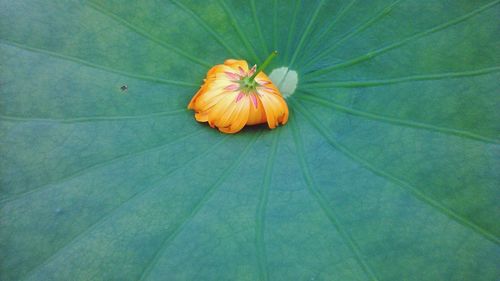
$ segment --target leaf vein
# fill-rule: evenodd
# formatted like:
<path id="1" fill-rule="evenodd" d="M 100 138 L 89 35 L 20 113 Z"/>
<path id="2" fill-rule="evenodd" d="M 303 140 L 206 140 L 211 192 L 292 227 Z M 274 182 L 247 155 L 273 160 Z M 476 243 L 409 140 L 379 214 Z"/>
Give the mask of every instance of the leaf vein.
<path id="1" fill-rule="evenodd" d="M 107 160 L 97 163 L 91 165 L 78 170 L 75 172 L 62 178 L 57 179 L 57 180 L 34 188 L 28 191 L 23 192 L 15 194 L 0 200 L 0 204 L 4 204 L 11 201 L 19 199 L 33 193 L 39 192 L 47 188 L 55 187 L 57 185 L 71 180 L 79 177 L 93 170 L 95 170 L 126 159 L 146 153 L 155 151 L 159 151 L 165 147 L 172 144 L 182 141 L 188 138 L 193 137 L 201 133 L 203 131 L 195 131 L 188 134 L 175 139 L 157 146 L 151 147 L 117 156 Z"/>
<path id="2" fill-rule="evenodd" d="M 256 62 L 260 62 L 258 57 L 254 49 L 251 45 L 247 37 L 242 31 L 236 19 L 224 0 L 219 0 L 219 2 L 226 14 L 229 18 L 238 35 L 246 48 L 251 54 Z"/>
<path id="3" fill-rule="evenodd" d="M 296 21 L 298 17 L 298 12 L 300 4 L 300 0 L 296 0 L 295 3 L 292 17 L 292 21 L 290 25 L 289 32 L 287 37 L 287 41 L 284 59 L 286 61 L 288 61 L 288 58 L 291 46 L 292 36 L 292 35 L 295 31 L 296 25 Z"/>
<path id="4" fill-rule="evenodd" d="M 277 130 L 274 137 L 270 153 L 266 164 L 263 182 L 259 194 L 259 203 L 256 211 L 255 222 L 256 226 L 255 233 L 255 242 L 257 253 L 257 257 L 259 273 L 259 280 L 265 281 L 269 279 L 269 273 L 267 267 L 267 261 L 266 250 L 264 244 L 265 220 L 265 215 L 267 207 L 268 199 L 270 188 L 271 179 L 273 167 L 276 158 L 279 136 L 281 130 Z"/>
<path id="5" fill-rule="evenodd" d="M 493 73 L 500 72 L 500 67 L 498 66 L 468 71 L 431 74 L 414 75 L 403 77 L 398 77 L 386 79 L 371 80 L 363 81 L 339 81 L 317 82 L 314 81 L 310 82 L 304 83 L 304 88 L 337 88 L 335 87 L 344 88 L 369 87 L 374 87 L 388 85 L 411 82 L 419 81 L 434 80 L 439 80 L 451 78 L 470 77 L 483 75 Z"/>
<path id="6" fill-rule="evenodd" d="M 303 145 L 298 126 L 295 122 L 291 122 L 292 133 L 299 162 L 304 179 L 305 179 L 308 192 L 318 204 L 327 218 L 339 234 L 347 246 L 351 251 L 356 261 L 365 273 L 372 280 L 377 281 L 378 279 L 369 265 L 364 259 L 359 247 L 353 238 L 342 227 L 339 220 L 336 216 L 334 210 L 329 205 L 323 193 L 317 188 L 313 178 L 310 173 L 303 149 Z"/>
<path id="7" fill-rule="evenodd" d="M 226 49 L 231 55 L 235 57 L 239 57 L 238 53 L 232 48 L 222 39 L 220 34 L 211 26 L 209 25 L 195 13 L 192 9 L 188 7 L 176 0 L 171 0 L 171 1 L 183 10 L 197 22 L 208 32 L 214 37 L 216 41 Z"/>
<path id="8" fill-rule="evenodd" d="M 148 262 L 140 276 L 139 280 L 146 280 L 159 261 L 159 260 L 170 244 L 182 231 L 187 223 L 194 218 L 201 209 L 209 200 L 232 172 L 241 165 L 243 159 L 247 156 L 250 149 L 262 134 L 255 134 L 252 140 L 250 140 L 239 157 L 224 170 L 218 179 L 204 194 L 191 211 L 188 216 L 184 217 L 180 223 L 176 225 L 174 231 L 165 237 L 152 259 Z"/>
<path id="9" fill-rule="evenodd" d="M 300 52 L 302 48 L 306 38 L 308 37 L 311 32 L 312 27 L 316 20 L 318 16 L 319 12 L 322 7 L 324 3 L 324 0 L 321 0 L 317 5 L 315 10 L 308 23 L 304 32 L 301 37 L 297 46 L 294 51 L 288 68 L 292 68 L 294 64 L 297 56 Z"/>
<path id="10" fill-rule="evenodd" d="M 90 122 L 109 121 L 128 120 L 132 120 L 145 119 L 155 117 L 176 115 L 178 114 L 185 113 L 188 111 L 185 109 L 181 109 L 177 110 L 160 112 L 150 114 L 138 115 L 112 116 L 90 116 L 86 117 L 64 118 L 50 118 L 28 117 L 12 116 L 0 115 L 0 119 L 3 119 L 7 121 L 22 122 L 50 122 L 67 124 L 80 123 Z"/>
<path id="11" fill-rule="evenodd" d="M 132 24 L 101 6 L 101 5 L 94 2 L 88 2 L 88 6 L 99 12 L 111 18 L 117 22 L 122 24 L 134 32 L 166 49 L 170 50 L 187 59 L 195 63 L 205 67 L 210 67 L 213 65 L 210 63 L 195 57 L 184 51 L 178 48 L 177 48 L 170 44 L 156 38 L 142 29 Z"/>
<path id="12" fill-rule="evenodd" d="M 192 83 L 181 81 L 169 80 L 150 76 L 144 75 L 134 74 L 100 65 L 74 57 L 69 56 L 62 54 L 57 53 L 47 50 L 33 47 L 21 44 L 16 42 L 0 39 L 0 43 L 5 45 L 22 49 L 29 51 L 38 53 L 77 63 L 81 64 L 88 67 L 132 78 L 140 80 L 158 83 L 182 86 L 194 87 L 198 87 L 200 85 Z"/>
<path id="13" fill-rule="evenodd" d="M 398 4 L 402 0 L 397 0 L 387 6 L 374 16 L 362 24 L 350 31 L 344 35 L 337 41 L 332 45 L 320 53 L 308 62 L 304 67 L 307 67 L 324 57 L 326 55 L 332 52 L 342 45 L 344 42 L 357 34 L 367 29 L 377 22 L 382 19 L 390 13 L 394 6 Z"/>
<path id="14" fill-rule="evenodd" d="M 226 136 L 219 141 L 210 149 L 208 149 L 192 158 L 186 162 L 182 165 L 172 170 L 156 180 L 154 184 L 147 188 L 145 188 L 134 194 L 118 205 L 109 212 L 105 214 L 99 218 L 92 224 L 65 244 L 59 248 L 51 255 L 41 263 L 35 266 L 24 278 L 19 278 L 24 280 L 28 279 L 36 274 L 36 272 L 55 259 L 63 252 L 63 250 L 77 243 L 83 239 L 94 230 L 101 226 L 115 215 L 125 206 L 130 203 L 133 199 L 138 198 L 157 188 L 159 183 L 167 178 L 172 174 L 183 167 L 186 166 L 197 159 L 199 159 L 210 153 L 214 149 L 223 143 L 227 138 Z"/>
<path id="15" fill-rule="evenodd" d="M 259 39 L 263 48 L 263 50 L 267 53 L 269 53 L 269 51 L 265 40 L 263 34 L 261 25 L 257 15 L 256 5 L 255 0 L 251 0 L 250 2 L 251 6 L 253 19 L 258 33 Z"/>
<path id="16" fill-rule="evenodd" d="M 433 131 L 449 135 L 453 135 L 479 141 L 496 144 L 500 144 L 500 140 L 493 139 L 476 134 L 465 130 L 459 129 L 442 127 L 424 123 L 380 115 L 373 113 L 355 109 L 344 106 L 320 97 L 316 96 L 304 91 L 301 92 L 308 94 L 301 96 L 297 96 L 297 98 L 321 105 L 349 114 L 369 119 L 397 125 Z"/>
<path id="17" fill-rule="evenodd" d="M 365 54 L 338 64 L 333 65 L 322 69 L 312 71 L 305 74 L 306 78 L 308 75 L 309 77 L 322 75 L 334 70 L 351 66 L 370 60 L 377 56 L 405 45 L 410 42 L 421 38 L 434 33 L 447 29 L 447 28 L 465 21 L 498 4 L 500 0 L 495 0 L 468 13 L 459 17 L 424 31 L 420 32 L 384 47 L 369 52 Z"/>
<path id="18" fill-rule="evenodd" d="M 378 168 L 363 158 L 353 152 L 330 136 L 327 130 L 320 121 L 313 117 L 309 111 L 298 103 L 294 103 L 297 109 L 306 119 L 322 136 L 330 145 L 333 148 L 341 152 L 349 158 L 375 175 L 385 179 L 400 188 L 407 191 L 417 199 L 431 207 L 460 224 L 482 236 L 488 240 L 496 244 L 500 244 L 500 239 L 494 235 L 494 234 L 452 210 L 438 201 L 434 200 L 409 183 L 385 171 Z"/>
<path id="19" fill-rule="evenodd" d="M 338 14 L 334 16 L 334 18 L 321 34 L 315 38 L 312 39 L 315 41 L 312 41 L 311 46 L 317 44 L 324 36 L 330 32 L 337 23 L 338 21 L 342 19 L 345 14 L 353 7 L 357 0 L 352 0 L 339 12 L 338 13 Z"/>
<path id="20" fill-rule="evenodd" d="M 273 42 L 274 50 L 278 50 L 278 2 L 279 1 L 275 0 L 273 2 L 274 7 L 273 10 Z"/>

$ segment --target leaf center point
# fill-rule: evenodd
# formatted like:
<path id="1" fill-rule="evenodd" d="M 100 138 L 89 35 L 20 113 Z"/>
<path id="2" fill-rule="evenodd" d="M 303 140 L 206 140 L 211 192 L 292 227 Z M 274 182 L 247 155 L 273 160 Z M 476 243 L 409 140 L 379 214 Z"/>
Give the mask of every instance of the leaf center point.
<path id="1" fill-rule="evenodd" d="M 297 72 L 293 70 L 286 67 L 280 67 L 271 71 L 269 77 L 276 86 L 277 86 L 284 98 L 290 97 L 295 91 L 297 87 L 298 81 L 298 76 Z"/>

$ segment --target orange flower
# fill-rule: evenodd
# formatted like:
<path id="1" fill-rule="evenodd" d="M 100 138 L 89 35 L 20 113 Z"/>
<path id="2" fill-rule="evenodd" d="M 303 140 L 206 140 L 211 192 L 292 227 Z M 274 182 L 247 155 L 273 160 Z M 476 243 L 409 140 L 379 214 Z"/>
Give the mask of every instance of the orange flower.
<path id="1" fill-rule="evenodd" d="M 261 71 L 277 53 L 275 51 L 263 64 L 258 70 L 255 66 L 249 69 L 247 62 L 243 60 L 228 59 L 222 64 L 214 66 L 209 70 L 202 86 L 189 103 L 188 108 L 195 110 L 195 119 L 200 122 L 208 122 L 212 128 L 216 127 L 223 133 L 237 133 L 246 125 L 253 125 L 267 122 L 269 128 L 274 129 L 280 124 L 284 125 L 288 119 L 288 107 L 280 92 L 267 75 Z"/>

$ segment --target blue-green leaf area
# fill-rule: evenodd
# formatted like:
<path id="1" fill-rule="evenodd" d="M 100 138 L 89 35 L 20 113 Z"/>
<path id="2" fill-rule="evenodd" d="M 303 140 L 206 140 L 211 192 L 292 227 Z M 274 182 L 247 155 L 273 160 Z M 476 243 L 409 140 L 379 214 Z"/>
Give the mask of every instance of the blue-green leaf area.
<path id="1" fill-rule="evenodd" d="M 0 280 L 498 280 L 500 259 L 498 213 L 500 170 L 499 30 L 500 0 L 468 1 L 359 0 L 273 1 L 192 0 L 92 1 L 0 0 L 0 252 Z M 210 67 L 231 57 L 259 64 L 273 49 L 280 53 L 268 70 L 284 66 L 298 72 L 298 90 L 286 100 L 292 113 L 288 124 L 272 131 L 263 126 L 250 127 L 235 135 L 225 135 L 195 120 L 186 107 Z"/>

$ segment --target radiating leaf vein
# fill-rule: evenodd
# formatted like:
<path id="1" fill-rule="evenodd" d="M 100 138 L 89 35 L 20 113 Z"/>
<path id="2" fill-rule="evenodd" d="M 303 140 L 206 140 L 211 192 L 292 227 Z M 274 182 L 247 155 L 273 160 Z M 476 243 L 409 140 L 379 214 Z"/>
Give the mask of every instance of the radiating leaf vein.
<path id="1" fill-rule="evenodd" d="M 431 74 L 412 75 L 412 76 L 390 78 L 386 79 L 371 80 L 365 81 L 334 81 L 320 82 L 316 81 L 306 82 L 303 85 L 304 88 L 308 88 L 312 89 L 319 88 L 345 88 L 368 87 L 373 87 L 418 81 L 435 80 L 476 76 L 499 72 L 500 71 L 500 67 L 496 66 L 481 69 L 466 71 Z"/>
<path id="2" fill-rule="evenodd" d="M 230 21 L 247 50 L 253 57 L 256 63 L 260 63 L 260 60 L 250 42 L 248 38 L 248 37 L 247 33 L 243 33 L 238 23 L 238 22 L 233 13 L 227 5 L 227 3 L 223 0 L 219 0 L 219 2 L 223 8 L 227 16 L 229 17 Z"/>
<path id="3" fill-rule="evenodd" d="M 344 230 L 336 216 L 334 210 L 329 205 L 323 194 L 316 186 L 313 178 L 311 175 L 305 156 L 301 135 L 296 121 L 294 116 L 291 124 L 292 132 L 298 159 L 304 179 L 306 182 L 308 192 L 318 204 L 327 218 L 339 234 L 346 245 L 352 253 L 356 261 L 368 277 L 372 280 L 377 281 L 378 279 L 373 271 L 362 255 L 359 247 L 353 238 Z"/>
<path id="4" fill-rule="evenodd" d="M 383 18 L 389 14 L 393 7 L 397 5 L 401 0 L 397 0 L 387 6 L 374 16 L 347 33 L 343 35 L 340 39 L 326 49 L 321 52 L 313 57 L 309 62 L 304 65 L 304 67 L 307 67 L 314 63 L 335 50 L 343 44 L 347 40 L 359 33 L 367 29 Z"/>
<path id="5" fill-rule="evenodd" d="M 201 19 L 192 9 L 188 7 L 176 0 L 171 0 L 171 1 L 183 10 L 199 24 L 208 32 L 212 35 L 217 42 L 222 46 L 235 58 L 241 57 L 240 56 L 234 49 L 230 47 L 216 30 Z"/>
<path id="6" fill-rule="evenodd" d="M 160 112 L 148 114 L 140 115 L 132 115 L 110 116 L 90 116 L 86 117 L 64 118 L 54 118 L 32 117 L 8 116 L 4 115 L 0 115 L 0 119 L 3 119 L 7 121 L 18 122 L 33 122 L 71 124 L 80 123 L 110 121 L 122 121 L 132 120 L 147 119 L 157 117 L 168 116 L 175 115 L 187 112 L 187 109 L 179 109 L 177 110 Z"/>
<path id="7" fill-rule="evenodd" d="M 117 15 L 109 11 L 99 4 L 94 2 L 88 2 L 88 6 L 103 14 L 113 19 L 117 22 L 125 26 L 136 33 L 149 40 L 167 49 L 172 51 L 185 58 L 195 63 L 205 67 L 211 67 L 212 64 L 196 57 L 170 44 L 156 38 L 137 26 L 135 26 Z"/>
<path id="8" fill-rule="evenodd" d="M 293 67 L 298 54 L 300 53 L 305 42 L 305 40 L 309 35 L 311 32 L 312 28 L 315 23 L 319 13 L 324 4 L 324 0 L 321 0 L 317 5 L 315 10 L 312 15 L 307 24 L 305 30 L 302 34 L 299 40 L 299 42 L 293 53 L 292 57 L 290 61 L 288 69 L 292 68 Z"/>
<path id="9" fill-rule="evenodd" d="M 68 175 L 58 179 L 55 181 L 48 183 L 42 185 L 34 188 L 27 191 L 15 194 L 8 197 L 0 199 L 0 204 L 4 204 L 11 201 L 19 199 L 31 194 L 42 191 L 48 188 L 52 188 L 58 185 L 71 180 L 79 177 L 86 174 L 91 171 L 96 170 L 127 159 L 143 154 L 152 152 L 159 151 L 172 144 L 180 142 L 193 137 L 202 133 L 202 130 L 195 130 L 195 131 L 171 140 L 165 143 L 161 143 L 160 145 L 151 147 L 144 149 L 126 153 L 101 162 L 95 163 L 89 166 L 84 167 Z"/>
<path id="10" fill-rule="evenodd" d="M 292 37 L 293 39 L 293 34 L 295 33 L 296 23 L 298 17 L 298 13 L 300 4 L 300 0 L 296 0 L 295 3 L 293 11 L 292 20 L 289 27 L 289 33 L 288 33 L 286 46 L 284 60 L 287 61 L 288 61 L 289 57 L 288 57 L 290 52 Z"/>
<path id="11" fill-rule="evenodd" d="M 494 234 L 466 218 L 439 202 L 431 198 L 407 182 L 385 171 L 378 168 L 363 158 L 353 152 L 330 136 L 328 131 L 317 118 L 313 117 L 311 113 L 308 110 L 298 103 L 294 103 L 297 109 L 306 119 L 312 127 L 314 127 L 331 146 L 344 154 L 349 158 L 374 174 L 383 178 L 401 188 L 407 191 L 420 201 L 427 204 L 448 217 L 477 233 L 495 244 L 500 244 L 500 239 Z"/>
<path id="12" fill-rule="evenodd" d="M 334 70 L 351 66 L 370 60 L 377 56 L 389 51 L 399 48 L 414 40 L 416 40 L 426 36 L 446 29 L 452 26 L 463 22 L 479 14 L 484 11 L 489 9 L 493 7 L 500 2 L 500 0 L 496 0 L 487 4 L 464 15 L 449 21 L 442 24 L 426 30 L 391 44 L 385 47 L 371 51 L 365 54 L 341 63 L 336 64 L 332 66 L 317 70 L 311 71 L 305 74 L 305 77 L 309 77 L 318 76 L 322 75 Z"/>
<path id="13" fill-rule="evenodd" d="M 140 276 L 139 280 L 146 280 L 157 264 L 163 254 L 171 243 L 182 231 L 185 225 L 196 216 L 196 215 L 209 200 L 232 172 L 243 163 L 242 162 L 248 154 L 251 148 L 262 134 L 255 134 L 252 140 L 251 139 L 242 152 L 221 174 L 221 175 L 214 184 L 210 186 L 186 217 L 183 218 L 181 222 L 176 225 L 171 233 L 165 237 L 152 259 L 148 262 Z"/>
<path id="14" fill-rule="evenodd" d="M 140 80 L 164 84 L 192 87 L 199 87 L 199 84 L 188 82 L 171 80 L 159 78 L 151 76 L 136 74 L 131 73 L 100 65 L 74 57 L 69 56 L 62 54 L 39 48 L 32 47 L 15 42 L 2 39 L 0 39 L 0 44 L 42 54 L 69 61 L 78 63 L 89 67 L 107 72 L 116 74 Z"/>
<path id="15" fill-rule="evenodd" d="M 312 41 L 311 46 L 317 44 L 318 42 L 322 42 L 322 40 L 326 34 L 328 34 L 333 28 L 355 4 L 357 0 L 352 0 L 342 8 L 337 14 L 333 16 L 333 20 L 330 21 L 329 25 L 325 28 L 323 32 L 316 37 L 311 40 Z"/>
<path id="16" fill-rule="evenodd" d="M 259 196 L 259 203 L 256 211 L 255 222 L 256 226 L 255 235 L 255 242 L 256 246 L 258 263 L 259 273 L 259 280 L 265 281 L 269 279 L 267 265 L 267 258 L 264 239 L 265 231 L 265 218 L 271 181 L 272 172 L 276 157 L 279 138 L 280 130 L 278 130 L 273 137 L 273 141 L 270 153 L 266 164 L 263 182 L 260 189 Z"/>
<path id="17" fill-rule="evenodd" d="M 306 95 L 298 95 L 296 98 L 307 101 L 316 103 L 351 115 L 358 116 L 372 120 L 380 121 L 392 124 L 414 128 L 424 129 L 450 135 L 453 135 L 479 141 L 496 144 L 500 144 L 500 140 L 493 139 L 460 129 L 442 127 L 434 125 L 407 120 L 386 116 L 351 108 L 335 103 L 332 101 L 325 99 L 304 91 L 301 91 Z"/>
<path id="18" fill-rule="evenodd" d="M 250 2 L 251 6 L 253 20 L 256 26 L 256 30 L 257 30 L 260 42 L 262 47 L 266 54 L 269 53 L 269 52 L 266 41 L 264 38 L 262 30 L 259 19 L 257 15 L 257 12 L 255 0 L 251 0 Z"/>
<path id="19" fill-rule="evenodd" d="M 182 164 L 159 178 L 150 186 L 139 191 L 116 206 L 110 211 L 99 218 L 79 234 L 78 234 L 61 247 L 57 249 L 47 258 L 41 263 L 34 267 L 25 277 L 20 279 L 26 280 L 35 275 L 37 271 L 42 269 L 46 265 L 57 258 L 64 250 L 77 243 L 83 239 L 94 230 L 103 225 L 114 215 L 117 215 L 119 211 L 129 204 L 135 199 L 140 199 L 144 195 L 158 187 L 160 183 L 166 179 L 175 172 L 187 166 L 194 161 L 210 154 L 215 148 L 219 146 L 229 138 L 225 136 L 215 143 L 213 147 L 202 152 Z"/>

